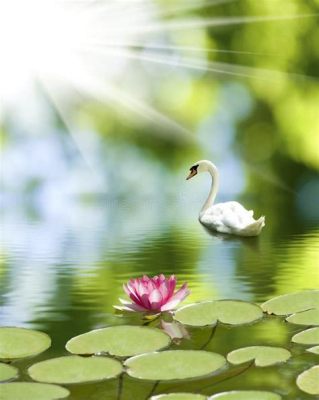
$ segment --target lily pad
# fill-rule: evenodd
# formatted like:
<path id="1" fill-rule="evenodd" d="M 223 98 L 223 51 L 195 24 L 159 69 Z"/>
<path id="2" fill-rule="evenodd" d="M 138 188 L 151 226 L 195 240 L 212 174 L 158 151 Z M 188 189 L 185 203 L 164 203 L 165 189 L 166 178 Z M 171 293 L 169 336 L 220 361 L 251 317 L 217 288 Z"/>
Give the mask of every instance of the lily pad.
<path id="1" fill-rule="evenodd" d="M 50 337 L 46 334 L 42 332 L 23 328 L 9 327 L 0 327 L 0 359 L 5 360 L 12 360 L 27 357 L 34 356 L 41 353 L 47 349 L 51 346 L 51 341 Z"/>
<path id="2" fill-rule="evenodd" d="M 284 295 L 276 297 L 263 303 L 261 307 L 266 312 L 270 314 L 283 315 L 288 315 L 319 307 L 318 306 L 319 302 L 319 290 L 308 290 L 306 291 L 298 292 Z"/>
<path id="3" fill-rule="evenodd" d="M 151 399 L 149 400 L 207 400 L 207 397 L 202 395 L 189 393 L 173 393 L 169 394 L 164 394 L 156 396 L 151 397 Z"/>
<path id="4" fill-rule="evenodd" d="M 69 396 L 70 392 L 66 389 L 62 387 L 56 385 L 35 383 L 29 382 L 16 382 L 10 383 L 1 384 L 0 399 L 3 400 L 54 400 L 63 399 Z"/>
<path id="5" fill-rule="evenodd" d="M 237 390 L 239 391 L 233 391 L 225 392 L 214 395 L 211 397 L 209 397 L 209 400 L 258 400 L 280 400 L 282 397 L 278 394 L 266 391 L 244 391 Z"/>
<path id="6" fill-rule="evenodd" d="M 69 340 L 66 345 L 66 349 L 71 353 L 85 355 L 89 354 L 106 353 L 117 356 L 123 357 L 127 357 L 140 354 L 158 350 L 169 346 L 171 341 L 170 337 L 159 329 L 139 326 L 130 326 L 120 325 L 91 331 L 75 337 Z"/>
<path id="7" fill-rule="evenodd" d="M 317 346 L 312 347 L 308 349 L 307 350 L 307 351 L 312 353 L 317 354 L 319 355 L 319 345 Z"/>
<path id="8" fill-rule="evenodd" d="M 311 326 L 312 325 L 316 326 L 317 324 L 319 327 L 319 308 L 315 309 L 312 309 L 296 313 L 286 318 L 286 321 L 294 324 L 301 325 Z"/>
<path id="9" fill-rule="evenodd" d="M 313 395 L 319 395 L 319 365 L 317 365 L 305 371 L 299 375 L 296 382 L 298 387 L 304 392 Z"/>
<path id="10" fill-rule="evenodd" d="M 176 311 L 174 319 L 184 324 L 194 326 L 200 326 L 215 325 L 219 321 L 225 324 L 236 325 L 251 323 L 262 318 L 263 313 L 260 307 L 254 304 L 242 301 L 226 300 L 222 300 L 220 301 L 208 301 L 185 306 Z"/>
<path id="11" fill-rule="evenodd" d="M 226 362 L 225 358 L 222 355 L 215 353 L 203 351 L 187 350 L 170 350 L 172 351 L 155 352 L 132 357 L 125 361 L 125 365 L 127 368 L 127 373 L 134 378 L 149 380 L 175 380 L 195 378 L 210 375 L 225 366 Z"/>
<path id="12" fill-rule="evenodd" d="M 254 360 L 255 366 L 260 367 L 265 367 L 285 362 L 291 357 L 291 353 L 287 350 L 283 348 L 278 347 L 262 346 L 252 346 L 238 349 L 231 352 L 227 355 L 227 359 L 230 363 L 235 365 L 244 363 L 250 361 Z"/>
<path id="13" fill-rule="evenodd" d="M 11 380 L 18 377 L 18 372 L 17 368 L 14 367 L 6 364 L 0 363 L 0 382 L 3 382 Z"/>
<path id="14" fill-rule="evenodd" d="M 319 327 L 314 327 L 316 328 L 311 328 L 303 331 L 294 335 L 292 338 L 292 342 L 300 344 L 312 345 L 316 345 L 319 344 Z"/>
<path id="15" fill-rule="evenodd" d="M 69 384 L 101 381 L 117 377 L 122 371 L 122 366 L 119 361 L 105 357 L 89 357 L 91 358 L 76 356 L 66 356 L 43 361 L 35 364 L 28 369 L 29 374 L 33 380 L 41 382 L 64 384 Z"/>

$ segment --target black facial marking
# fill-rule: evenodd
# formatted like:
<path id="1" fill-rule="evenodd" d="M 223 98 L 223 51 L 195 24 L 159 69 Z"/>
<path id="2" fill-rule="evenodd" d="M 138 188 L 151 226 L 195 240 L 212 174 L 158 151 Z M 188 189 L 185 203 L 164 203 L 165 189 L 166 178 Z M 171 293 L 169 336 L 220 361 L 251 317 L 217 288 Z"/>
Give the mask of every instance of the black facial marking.
<path id="1" fill-rule="evenodd" d="M 197 173 L 197 169 L 199 165 L 198 164 L 193 166 L 190 168 L 190 171 L 196 171 Z"/>

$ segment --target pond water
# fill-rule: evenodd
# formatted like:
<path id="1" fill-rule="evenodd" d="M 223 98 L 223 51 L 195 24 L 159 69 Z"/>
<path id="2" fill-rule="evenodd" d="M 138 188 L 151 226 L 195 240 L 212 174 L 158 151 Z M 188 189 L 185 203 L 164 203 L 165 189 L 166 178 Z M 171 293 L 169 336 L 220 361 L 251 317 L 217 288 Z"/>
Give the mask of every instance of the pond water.
<path id="1" fill-rule="evenodd" d="M 287 203 L 282 214 L 277 214 L 265 205 L 267 224 L 260 237 L 243 239 L 213 234 L 207 231 L 197 220 L 198 201 L 172 200 L 167 198 L 163 201 L 115 199 L 90 202 L 86 205 L 73 203 L 60 214 L 50 213 L 42 215 L 16 207 L 13 215 L 9 212 L 3 216 L 2 259 L 0 272 L 1 314 L 1 325 L 29 327 L 47 332 L 53 340 L 52 348 L 33 359 L 15 362 L 22 370 L 36 361 L 67 353 L 63 346 L 72 337 L 98 327 L 128 323 L 143 324 L 142 320 L 135 316 L 116 315 L 112 306 L 118 303 L 118 297 L 122 296 L 122 284 L 130 278 L 148 274 L 176 274 L 179 283 L 188 282 L 192 293 L 184 303 L 210 299 L 241 299 L 260 303 L 277 295 L 307 289 L 319 288 L 319 227 L 302 224 L 290 211 L 291 198 L 284 198 Z M 242 367 L 235 367 L 233 377 L 222 375 L 188 382 L 160 383 L 154 393 L 189 391 L 211 394 L 233 389 L 262 389 L 277 392 L 285 399 L 312 399 L 296 388 L 295 379 L 299 372 L 314 364 L 316 356 L 302 353 L 302 346 L 290 345 L 291 336 L 303 328 L 285 323 L 282 319 L 272 317 L 252 325 L 233 328 L 219 325 L 210 341 L 211 328 L 189 330 L 190 339 L 186 339 L 171 348 L 204 348 L 226 355 L 231 349 L 256 344 L 277 345 L 290 348 L 295 357 L 286 364 L 260 369 L 253 367 L 241 373 Z M 118 379 L 103 383 L 70 386 L 72 399 L 117 399 Z M 125 377 L 121 396 L 122 400 L 147 398 L 154 384 Z M 256 200 L 246 199 L 250 206 L 257 205 Z"/>

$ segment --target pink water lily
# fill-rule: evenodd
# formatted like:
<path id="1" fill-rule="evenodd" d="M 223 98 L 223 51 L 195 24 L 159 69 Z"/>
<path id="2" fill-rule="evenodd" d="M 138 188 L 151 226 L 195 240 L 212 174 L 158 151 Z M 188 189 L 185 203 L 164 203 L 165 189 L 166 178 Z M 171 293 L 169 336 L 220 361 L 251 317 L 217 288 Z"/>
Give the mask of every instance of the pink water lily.
<path id="1" fill-rule="evenodd" d="M 174 275 L 167 278 L 162 274 L 158 276 L 155 276 L 151 278 L 145 275 L 141 278 L 131 279 L 128 283 L 123 285 L 124 290 L 133 302 L 121 299 L 120 298 L 121 306 L 113 306 L 120 310 L 158 313 L 159 312 L 168 311 L 174 309 L 182 301 L 187 297 L 190 292 L 187 287 L 187 283 L 185 283 L 174 293 L 176 285 L 176 279 Z"/>

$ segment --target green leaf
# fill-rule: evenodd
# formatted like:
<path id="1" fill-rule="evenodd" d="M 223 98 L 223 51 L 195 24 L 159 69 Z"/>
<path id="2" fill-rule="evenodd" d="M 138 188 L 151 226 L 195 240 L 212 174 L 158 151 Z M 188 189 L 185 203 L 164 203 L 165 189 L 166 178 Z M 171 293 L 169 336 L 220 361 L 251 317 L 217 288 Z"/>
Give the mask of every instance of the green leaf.
<path id="1" fill-rule="evenodd" d="M 293 314 L 287 318 L 286 319 L 287 322 L 299 325 L 304 325 L 309 326 L 314 325 L 319 325 L 319 308 L 315 309 L 312 309 Z"/>
<path id="2" fill-rule="evenodd" d="M 211 397 L 209 397 L 209 400 L 280 400 L 281 396 L 277 394 L 271 392 L 263 391 L 241 391 L 237 390 L 239 391 L 233 391 L 225 392 L 214 395 Z"/>
<path id="3" fill-rule="evenodd" d="M 108 353 L 115 356 L 126 357 L 158 350 L 169 346 L 171 341 L 170 337 L 160 330 L 155 328 L 136 326 L 116 326 L 95 330 L 89 332 L 75 337 L 69 340 L 66 345 L 66 349 L 71 353 L 76 354 L 87 354 Z"/>
<path id="4" fill-rule="evenodd" d="M 270 314 L 283 315 L 288 315 L 319 307 L 318 306 L 319 302 L 319 290 L 309 290 L 307 291 L 297 292 L 276 297 L 262 304 L 262 309 L 266 312 Z"/>
<path id="5" fill-rule="evenodd" d="M 151 397 L 151 399 L 149 400 L 207 400 L 207 397 L 202 395 L 189 393 L 173 393 L 169 394 L 164 394 L 156 396 Z"/>
<path id="6" fill-rule="evenodd" d="M 300 344 L 312 345 L 316 345 L 319 344 L 319 327 L 315 327 L 315 328 L 308 329 L 296 334 L 292 337 L 292 342 Z"/>
<path id="7" fill-rule="evenodd" d="M 219 354 L 205 351 L 185 350 L 170 350 L 172 351 L 155 352 L 132 357 L 125 361 L 125 365 L 127 368 L 127 373 L 134 378 L 150 380 L 173 380 L 186 379 L 200 377 L 209 375 L 217 371 L 226 365 L 226 361 L 224 357 Z"/>
<path id="8" fill-rule="evenodd" d="M 33 380 L 41 382 L 64 384 L 68 384 L 100 381 L 117 377 L 122 371 L 122 366 L 119 361 L 105 357 L 89 357 L 91 358 L 76 356 L 66 356 L 43 361 L 35 364 L 28 369 L 29 374 Z"/>
<path id="9" fill-rule="evenodd" d="M 47 349 L 51 346 L 51 340 L 49 336 L 45 333 L 33 330 L 21 328 L 11 327 L 0 327 L 0 359 L 5 360 L 12 360 L 27 357 L 34 356 L 41 353 Z"/>
<path id="10" fill-rule="evenodd" d="M 317 354 L 319 355 L 319 345 L 317 346 L 312 347 L 308 349 L 307 350 L 307 351 L 312 353 Z"/>
<path id="11" fill-rule="evenodd" d="M 14 367 L 6 364 L 0 363 L 0 382 L 3 382 L 11 380 L 18 377 L 18 373 L 19 375 L 17 368 Z"/>
<path id="12" fill-rule="evenodd" d="M 185 306 L 176 311 L 174 319 L 184 324 L 194 326 L 198 326 L 215 325 L 219 321 L 225 324 L 236 325 L 251 323 L 262 318 L 263 314 L 261 309 L 259 306 L 247 302 L 230 300 L 222 300 L 220 301 L 208 301 Z"/>
<path id="13" fill-rule="evenodd" d="M 54 400 L 63 399 L 69 396 L 70 392 L 66 389 L 62 387 L 56 385 L 35 383 L 27 382 L 16 382 L 10 383 L 1 384 L 0 399 L 3 400 Z"/>
<path id="14" fill-rule="evenodd" d="M 304 392 L 313 395 L 319 395 L 319 365 L 317 365 L 305 371 L 299 375 L 296 382 L 298 387 Z"/>
<path id="15" fill-rule="evenodd" d="M 254 360 L 255 365 L 258 367 L 264 367 L 273 365 L 285 362 L 291 357 L 291 353 L 287 350 L 283 348 L 278 347 L 262 346 L 251 346 L 247 347 L 238 349 L 231 352 L 227 355 L 227 359 L 230 363 L 235 365 L 244 363 L 250 361 Z"/>

